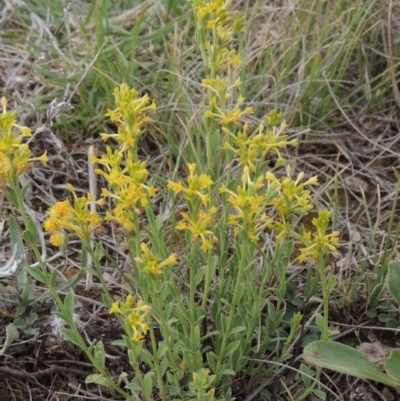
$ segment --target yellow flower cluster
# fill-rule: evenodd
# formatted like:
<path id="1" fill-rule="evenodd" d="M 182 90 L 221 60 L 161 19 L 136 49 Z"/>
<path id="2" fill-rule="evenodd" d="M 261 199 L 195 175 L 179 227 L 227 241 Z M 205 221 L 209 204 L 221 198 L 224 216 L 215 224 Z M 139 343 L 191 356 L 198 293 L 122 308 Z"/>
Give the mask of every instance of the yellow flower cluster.
<path id="1" fill-rule="evenodd" d="M 135 149 L 137 141 L 143 132 L 142 128 L 144 124 L 150 120 L 150 118 L 146 112 L 150 111 L 154 112 L 156 109 L 156 105 L 154 101 L 150 104 L 150 100 L 147 94 L 141 97 L 140 98 L 137 91 L 129 88 L 127 84 L 123 83 L 120 87 L 114 89 L 114 95 L 116 108 L 112 110 L 110 108 L 106 114 L 110 119 L 111 121 L 119 123 L 117 134 L 108 134 L 104 133 L 100 135 L 104 141 L 113 138 L 120 144 L 120 151 L 122 152 L 128 149 Z"/>
<path id="2" fill-rule="evenodd" d="M 264 177 L 260 177 L 255 181 L 251 181 L 249 168 L 245 165 L 242 177 L 242 186 L 238 186 L 235 192 L 228 189 L 225 185 L 221 185 L 220 192 L 228 194 L 228 202 L 232 204 L 236 213 L 229 215 L 228 219 L 229 223 L 235 228 L 236 235 L 238 232 L 238 228 L 244 228 L 253 242 L 257 242 L 258 238 L 258 233 L 261 229 L 260 222 L 260 217 L 264 212 L 268 200 L 274 193 L 260 195 L 258 192 L 263 186 Z"/>
<path id="3" fill-rule="evenodd" d="M 191 216 L 186 213 L 181 213 L 182 221 L 177 225 L 177 229 L 184 231 L 188 231 L 192 233 L 194 241 L 200 238 L 202 242 L 201 248 L 205 251 L 212 248 L 213 244 L 217 242 L 217 238 L 213 234 L 208 228 L 214 223 L 214 216 L 217 211 L 217 207 L 207 207 L 210 199 L 209 195 L 206 191 L 210 189 L 214 183 L 209 175 L 203 174 L 199 175 L 195 174 L 196 168 L 196 164 L 188 164 L 189 174 L 186 185 L 181 182 L 168 181 L 168 188 L 176 193 L 182 193 L 189 206 L 191 212 Z M 204 208 L 196 207 L 199 199 Z M 210 242 L 210 236 L 213 240 Z"/>
<path id="4" fill-rule="evenodd" d="M 149 329 L 148 325 L 144 321 L 145 317 L 149 314 L 151 310 L 151 306 L 144 304 L 142 300 L 138 300 L 136 307 L 133 307 L 135 300 L 133 296 L 130 293 L 127 297 L 125 302 L 117 301 L 113 303 L 110 309 L 109 314 L 117 313 L 123 316 L 125 321 L 126 325 L 125 329 L 133 341 L 138 342 L 146 335 Z"/>
<path id="5" fill-rule="evenodd" d="M 214 0 L 210 1 L 204 0 L 192 0 L 197 26 L 196 38 L 204 47 L 202 51 L 207 53 L 206 66 L 211 69 L 213 64 L 216 62 L 216 72 L 221 71 L 231 65 L 235 67 L 241 62 L 240 58 L 235 49 L 227 49 L 228 43 L 237 32 L 244 32 L 244 19 L 240 14 L 231 12 L 229 9 L 232 0 Z M 210 34 L 213 38 L 206 38 Z"/>
<path id="6" fill-rule="evenodd" d="M 287 168 L 287 176 L 279 179 L 271 172 L 267 172 L 265 176 L 258 177 L 254 182 L 251 178 L 251 173 L 249 167 L 245 165 L 242 180 L 242 186 L 237 187 L 236 192 L 228 189 L 224 184 L 220 188 L 220 192 L 229 194 L 228 198 L 228 202 L 232 204 L 236 213 L 229 215 L 229 223 L 236 228 L 241 228 L 245 227 L 250 239 L 255 243 L 258 239 L 258 235 L 260 231 L 266 227 L 278 231 L 277 240 L 282 239 L 283 235 L 291 233 L 291 222 L 294 216 L 304 215 L 314 207 L 310 203 L 311 199 L 311 195 L 310 191 L 305 189 L 305 186 L 318 184 L 316 175 L 303 183 L 304 173 L 300 173 L 294 182 L 291 177 L 291 169 L 289 165 Z M 269 218 L 265 212 L 266 208 L 272 206 L 274 207 L 280 217 L 276 220 Z M 260 195 L 260 191 L 264 186 L 267 181 L 267 188 L 265 192 Z"/>
<path id="7" fill-rule="evenodd" d="M 285 161 L 279 150 L 285 148 L 290 145 L 296 147 L 298 143 L 297 139 L 287 141 L 287 135 L 281 135 L 287 126 L 286 122 L 282 122 L 278 129 L 274 120 L 274 124 L 266 127 L 263 122 L 257 126 L 257 134 L 250 136 L 250 124 L 246 123 L 243 125 L 242 130 L 234 134 L 231 130 L 226 127 L 222 127 L 223 132 L 232 138 L 232 145 L 228 142 L 223 143 L 223 148 L 233 152 L 242 165 L 248 166 L 254 173 L 256 170 L 256 164 L 261 158 L 266 156 L 270 152 L 276 152 L 278 156 L 276 166 L 283 165 Z M 269 115 L 264 120 L 271 120 Z M 273 111 L 270 114 L 274 114 L 277 112 Z"/>
<path id="8" fill-rule="evenodd" d="M 47 212 L 48 217 L 44 224 L 44 227 L 47 232 L 51 233 L 50 242 L 53 246 L 62 246 L 66 240 L 66 235 L 65 230 L 75 232 L 78 237 L 82 240 L 88 240 L 90 237 L 94 229 L 101 225 L 102 220 L 96 211 L 90 211 L 90 205 L 93 203 L 103 206 L 105 202 L 103 198 L 95 202 L 93 194 L 89 194 L 85 197 L 77 197 L 74 188 L 68 184 L 68 188 L 73 195 L 74 199 L 73 205 L 71 205 L 70 201 L 66 200 L 55 203 Z"/>
<path id="9" fill-rule="evenodd" d="M 170 255 L 165 261 L 159 262 L 159 258 L 151 252 L 149 248 L 146 244 L 142 243 L 141 246 L 142 253 L 140 257 L 135 258 L 135 261 L 144 265 L 144 270 L 147 271 L 153 275 L 162 275 L 163 269 L 167 266 L 175 265 L 177 262 L 176 255 L 174 254 Z"/>
<path id="10" fill-rule="evenodd" d="M 17 184 L 18 177 L 26 171 L 31 166 L 34 161 L 39 161 L 46 165 L 48 160 L 46 151 L 41 157 L 31 157 L 31 152 L 27 144 L 22 143 L 24 138 L 32 136 L 31 130 L 27 127 L 16 124 L 16 112 L 7 113 L 7 101 L 4 96 L 1 100 L 1 104 L 3 112 L 0 116 L 0 192 L 2 192 L 6 184 Z M 17 134 L 16 130 L 20 131 Z"/>
<path id="11" fill-rule="evenodd" d="M 204 117 L 208 118 L 212 117 L 216 121 L 223 126 L 229 126 L 230 123 L 236 123 L 242 120 L 245 115 L 249 115 L 254 113 L 253 107 L 248 107 L 242 110 L 242 105 L 244 102 L 245 98 L 239 95 L 236 103 L 230 111 L 224 111 L 219 105 L 219 100 L 217 96 L 214 96 L 211 100 L 209 109 L 205 113 Z M 203 86 L 206 87 L 203 80 Z"/>
<path id="12" fill-rule="evenodd" d="M 214 184 L 209 175 L 203 174 L 199 175 L 195 174 L 196 168 L 196 164 L 195 163 L 191 164 L 188 164 L 189 175 L 187 178 L 187 187 L 181 182 L 175 182 L 168 180 L 168 189 L 170 189 L 176 193 L 183 193 L 184 197 L 189 203 L 193 202 L 196 197 L 200 198 L 203 205 L 207 204 L 209 200 L 209 195 L 203 192 L 203 190 L 207 190 Z"/>
<path id="13" fill-rule="evenodd" d="M 118 222 L 129 232 L 133 232 L 135 228 L 133 221 L 134 221 L 135 215 L 139 215 L 144 207 L 148 204 L 149 197 L 154 197 L 157 191 L 155 187 L 145 185 L 144 183 L 148 175 L 145 162 L 134 162 L 132 152 L 123 153 L 117 150 L 113 150 L 108 146 L 105 154 L 100 158 L 92 157 L 92 163 L 97 163 L 103 166 L 105 170 L 96 169 L 95 172 L 104 177 L 110 186 L 111 190 L 102 187 L 102 197 L 108 197 L 114 201 L 114 207 L 112 211 L 106 211 L 106 220 Z"/>
<path id="14" fill-rule="evenodd" d="M 183 220 L 175 227 L 179 230 L 192 232 L 193 237 L 193 241 L 200 238 L 202 242 L 201 249 L 205 252 L 213 247 L 213 244 L 218 242 L 217 238 L 209 228 L 214 222 L 213 215 L 217 212 L 217 208 L 213 206 L 208 210 L 200 210 L 197 214 L 195 218 L 191 218 L 187 213 L 181 213 Z M 212 237 L 212 244 L 210 241 L 207 237 Z"/>
<path id="15" fill-rule="evenodd" d="M 310 191 L 305 189 L 305 186 L 310 185 L 317 185 L 318 177 L 314 176 L 303 182 L 302 181 L 304 177 L 304 173 L 300 172 L 295 180 L 291 179 L 292 172 L 291 167 L 287 166 L 286 171 L 287 175 L 279 179 L 270 171 L 266 173 L 266 178 L 268 182 L 275 184 L 278 193 L 271 203 L 271 205 L 275 207 L 282 221 L 290 220 L 295 215 L 304 215 L 314 207 L 310 204 L 312 197 Z"/>
<path id="16" fill-rule="evenodd" d="M 143 134 L 143 125 L 150 119 L 146 113 L 150 110 L 154 111 L 156 106 L 154 102 L 150 103 L 148 95 L 139 98 L 137 91 L 129 88 L 125 83 L 114 90 L 116 108 L 108 111 L 107 115 L 113 121 L 119 123 L 117 134 L 102 134 L 103 140 L 114 139 L 120 146 L 119 150 L 113 150 L 108 146 L 105 154 L 100 158 L 92 157 L 91 163 L 97 163 L 103 166 L 104 170 L 96 169 L 96 173 L 103 176 L 111 188 L 102 188 L 102 196 L 112 199 L 114 204 L 113 211 L 106 211 L 106 220 L 118 222 L 129 232 L 133 232 L 135 228 L 135 217 L 140 214 L 149 201 L 150 197 L 154 197 L 157 191 L 155 187 L 144 185 L 148 174 L 145 162 L 138 162 L 136 154 L 137 139 Z"/>
<path id="17" fill-rule="evenodd" d="M 337 248 L 336 248 L 339 242 L 339 232 L 335 231 L 330 234 L 325 234 L 331 218 L 332 211 L 318 211 L 318 217 L 313 219 L 312 223 L 317 229 L 317 234 L 312 234 L 309 232 L 304 232 L 302 235 L 305 248 L 300 249 L 299 261 L 303 261 L 307 258 L 311 258 L 315 261 L 319 261 L 321 257 L 330 252 L 335 252 Z"/>

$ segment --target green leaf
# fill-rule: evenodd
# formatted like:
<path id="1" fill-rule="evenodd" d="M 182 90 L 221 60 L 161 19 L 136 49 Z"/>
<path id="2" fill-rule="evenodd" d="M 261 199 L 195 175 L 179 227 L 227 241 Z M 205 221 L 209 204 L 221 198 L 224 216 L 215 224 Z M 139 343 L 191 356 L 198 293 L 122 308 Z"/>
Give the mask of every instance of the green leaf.
<path id="1" fill-rule="evenodd" d="M 234 376 L 236 375 L 235 371 L 234 371 L 231 369 L 224 368 L 226 369 L 222 369 L 220 372 L 220 375 L 230 375 Z"/>
<path id="2" fill-rule="evenodd" d="M 208 364 L 212 372 L 214 373 L 216 369 L 216 362 L 218 359 L 217 355 L 211 351 L 206 354 Z"/>
<path id="3" fill-rule="evenodd" d="M 9 222 L 10 238 L 12 246 L 17 246 L 17 253 L 16 257 L 21 258 L 25 256 L 24 246 L 22 240 L 21 235 L 21 231 L 17 221 L 13 215 L 9 215 Z"/>
<path id="4" fill-rule="evenodd" d="M 34 324 L 38 317 L 38 314 L 34 312 L 33 312 L 28 316 L 27 320 L 26 318 L 28 324 L 30 325 Z"/>
<path id="5" fill-rule="evenodd" d="M 78 338 L 75 333 L 71 330 L 66 328 L 62 328 L 61 331 L 62 335 L 69 341 L 75 345 L 79 347 L 80 347 L 80 342 Z"/>
<path id="6" fill-rule="evenodd" d="M 50 278 L 49 286 L 52 288 L 56 287 L 56 282 L 58 274 L 58 273 L 57 269 L 53 269 L 51 273 Z"/>
<path id="7" fill-rule="evenodd" d="M 326 393 L 323 391 L 316 389 L 313 392 L 313 394 L 323 401 L 326 400 Z"/>
<path id="8" fill-rule="evenodd" d="M 112 342 L 112 345 L 116 345 L 121 347 L 123 348 L 127 347 L 126 346 L 125 340 L 118 339 L 120 340 L 116 340 Z"/>
<path id="9" fill-rule="evenodd" d="M 133 390 L 136 392 L 140 393 L 142 390 L 141 386 L 137 379 L 136 378 L 126 385 L 127 390 L 128 389 Z"/>
<path id="10" fill-rule="evenodd" d="M 109 309 L 111 308 L 112 304 L 113 303 L 111 298 L 108 294 L 104 293 L 103 295 L 102 293 L 102 299 L 105 306 Z"/>
<path id="11" fill-rule="evenodd" d="M 309 301 L 312 302 L 316 302 L 323 303 L 323 299 L 315 296 L 311 296 Z"/>
<path id="12" fill-rule="evenodd" d="M 239 341 L 236 341 L 228 345 L 225 349 L 223 357 L 227 357 L 233 353 L 239 347 L 240 343 Z"/>
<path id="13" fill-rule="evenodd" d="M 71 277 L 70 279 L 63 283 L 58 286 L 57 287 L 57 292 L 62 292 L 67 290 L 78 283 L 81 279 L 85 273 L 85 271 L 84 269 L 80 269 L 77 274 Z"/>
<path id="14" fill-rule="evenodd" d="M 326 330 L 325 321 L 322 315 L 318 313 L 317 312 L 316 319 L 316 324 L 319 329 L 321 331 L 321 335 L 324 339 L 326 332 Z"/>
<path id="15" fill-rule="evenodd" d="M 26 229 L 30 232 L 30 233 L 34 239 L 35 243 L 37 240 L 38 233 L 36 223 L 31 219 L 29 219 L 27 225 Z"/>
<path id="16" fill-rule="evenodd" d="M 33 289 L 33 281 L 32 277 L 29 276 L 25 268 L 22 271 L 17 277 L 19 288 L 21 291 L 22 289 L 21 295 L 22 303 L 30 304 L 31 296 Z"/>
<path id="17" fill-rule="evenodd" d="M 232 301 L 236 303 L 236 305 L 239 304 L 242 297 L 245 291 L 245 284 L 243 283 L 241 283 L 238 289 L 237 299 Z"/>
<path id="18" fill-rule="evenodd" d="M 386 385 L 396 387 L 400 387 L 400 381 L 392 378 L 384 373 L 375 365 L 367 360 L 362 352 L 346 345 L 340 343 L 325 341 L 316 341 L 311 343 L 304 348 L 303 356 L 306 362 L 324 368 L 363 379 L 377 381 Z"/>
<path id="19" fill-rule="evenodd" d="M 97 261 L 100 261 L 104 254 L 104 250 L 103 245 L 100 241 L 96 246 L 94 254 Z"/>
<path id="20" fill-rule="evenodd" d="M 300 366 L 300 370 L 302 373 L 301 377 L 303 382 L 307 389 L 308 388 L 311 386 L 311 377 L 313 377 L 313 373 L 311 369 L 306 365 L 302 363 Z"/>
<path id="21" fill-rule="evenodd" d="M 230 331 L 229 335 L 231 335 L 236 334 L 245 330 L 246 330 L 246 327 L 244 326 L 240 326 L 236 327 Z"/>
<path id="22" fill-rule="evenodd" d="M 147 399 L 150 400 L 152 399 L 152 392 L 153 384 L 152 377 L 154 374 L 154 372 L 147 372 L 145 376 L 143 382 L 143 391 L 145 394 Z"/>
<path id="23" fill-rule="evenodd" d="M 400 304 L 400 263 L 397 261 L 393 260 L 388 263 L 388 267 L 386 279 L 386 285 L 389 291 L 399 306 Z"/>
<path id="24" fill-rule="evenodd" d="M 19 338 L 19 334 L 17 329 L 15 325 L 11 323 L 11 324 L 8 325 L 6 329 L 6 338 L 2 348 L 0 350 L 0 356 L 4 355 L 3 354 L 9 346 L 10 345 L 17 339 Z"/>
<path id="25" fill-rule="evenodd" d="M 18 198 L 13 188 L 7 186 L 6 189 L 7 197 L 10 202 L 15 206 L 18 208 Z"/>
<path id="26" fill-rule="evenodd" d="M 36 236 L 30 231 L 26 230 L 22 232 L 22 237 L 27 243 L 31 244 L 35 243 L 37 239 Z"/>
<path id="27" fill-rule="evenodd" d="M 194 280 L 194 284 L 195 288 L 200 284 L 203 279 L 205 271 L 205 267 L 204 266 L 200 268 L 199 268 L 196 274 L 195 275 Z"/>
<path id="28" fill-rule="evenodd" d="M 94 350 L 94 357 L 97 363 L 103 368 L 105 367 L 105 350 L 102 341 L 100 341 L 95 345 Z"/>
<path id="29" fill-rule="evenodd" d="M 68 318 L 72 319 L 75 310 L 74 303 L 74 294 L 71 292 L 69 292 L 66 296 L 64 300 L 64 302 L 65 312 L 68 317 Z"/>
<path id="30" fill-rule="evenodd" d="M 36 280 L 44 284 L 48 283 L 47 282 L 47 279 L 43 273 L 43 272 L 35 268 L 27 268 L 28 273 Z"/>
<path id="31" fill-rule="evenodd" d="M 81 266 L 84 268 L 88 267 L 88 258 L 90 253 L 90 249 L 86 246 L 83 246 L 81 253 Z"/>
<path id="32" fill-rule="evenodd" d="M 17 318 L 18 319 L 14 319 L 14 324 L 17 329 L 22 330 L 26 328 L 27 328 L 27 323 L 25 319 Z"/>
<path id="33" fill-rule="evenodd" d="M 62 292 L 67 290 L 71 287 L 77 284 L 81 279 L 85 273 L 85 269 L 81 269 L 78 273 L 65 282 L 61 284 L 56 287 L 57 292 Z M 43 274 L 43 273 L 38 270 L 39 269 L 33 269 L 33 267 L 31 271 L 29 267 L 28 269 L 29 273 L 36 279 L 40 281 L 38 278 L 41 277 L 45 279 L 43 280 L 47 280 Z M 44 300 L 50 297 L 52 293 L 48 292 L 32 300 L 32 303 L 36 303 Z M 35 276 L 37 273 L 35 272 L 40 272 L 37 278 Z M 40 276 L 40 273 L 42 273 L 42 276 Z M 47 281 L 43 283 L 46 284 Z"/>
<path id="34" fill-rule="evenodd" d="M 157 351 L 157 356 L 159 360 L 161 360 L 168 350 L 168 348 L 167 344 L 160 344 L 160 345 Z"/>
<path id="35" fill-rule="evenodd" d="M 95 383 L 106 387 L 110 387 L 110 383 L 108 379 L 104 378 L 101 374 L 93 374 L 86 377 L 85 383 L 89 384 L 91 383 Z"/>
<path id="36" fill-rule="evenodd" d="M 152 369 L 154 369 L 154 357 L 150 352 L 145 349 L 142 349 L 140 353 L 140 355 L 144 362 Z"/>

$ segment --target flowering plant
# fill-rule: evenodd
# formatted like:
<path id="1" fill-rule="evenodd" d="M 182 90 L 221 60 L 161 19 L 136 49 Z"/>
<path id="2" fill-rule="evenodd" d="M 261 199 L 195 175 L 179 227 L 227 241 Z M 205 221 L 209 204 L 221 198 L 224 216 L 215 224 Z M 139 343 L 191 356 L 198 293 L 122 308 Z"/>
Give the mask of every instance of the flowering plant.
<path id="1" fill-rule="evenodd" d="M 59 201 L 48 210 L 44 227 L 53 246 L 66 248 L 68 235 L 75 234 L 92 258 L 95 268 L 85 268 L 102 284 L 104 305 L 124 330 L 124 335 L 113 343 L 125 349 L 135 375 L 128 380 L 129 372 L 122 372 L 116 381 L 107 372 L 105 347 L 101 341 L 86 342 L 74 319 L 74 299 L 71 291 L 62 300 L 56 288 L 57 270 L 49 274 L 35 244 L 36 236 L 27 216 L 23 221 L 32 234 L 26 238 L 35 251 L 40 267 L 28 269 L 32 276 L 50 289 L 58 308 L 57 314 L 70 326 L 62 330 L 63 336 L 83 350 L 98 372 L 87 377 L 87 382 L 111 387 L 127 399 L 153 400 L 155 390 L 158 397 L 179 400 L 232 400 L 235 377 L 250 375 L 253 382 L 273 373 L 279 365 L 291 356 L 294 340 L 301 330 L 302 315 L 298 312 L 288 317 L 286 302 L 290 285 L 287 269 L 294 260 L 315 266 L 315 274 L 322 282 L 324 313 L 315 317 L 323 340 L 328 340 L 334 333 L 328 325 L 328 300 L 336 278 L 327 271 L 327 257 L 338 246 L 338 232 L 329 233 L 331 211 L 320 211 L 312 221 L 315 231 L 309 231 L 300 225 L 301 219 L 313 210 L 311 187 L 317 184 L 317 177 L 306 178 L 302 172 L 293 177 L 293 170 L 288 164 L 282 175 L 278 167 L 286 165 L 283 150 L 298 143 L 286 134 L 287 125 L 279 112 L 272 110 L 255 125 L 249 118 L 257 112 L 246 103 L 239 74 L 242 59 L 234 46 L 236 34 L 244 31 L 244 18 L 230 9 L 231 0 L 192 0 L 196 24 L 196 39 L 204 62 L 206 78 L 201 82 L 208 99 L 203 116 L 206 128 L 197 148 L 192 142 L 190 152 L 194 159 L 179 169 L 186 177 L 181 179 L 171 175 L 156 188 L 146 163 L 139 157 L 138 144 L 156 108 L 156 103 L 124 83 L 114 90 L 115 107 L 105 114 L 117 126 L 116 132 L 101 134 L 107 145 L 105 154 L 90 161 L 100 166 L 94 171 L 106 182 L 98 200 L 91 194 L 79 197 L 70 184 L 71 199 Z M 21 143 L 21 138 L 29 134 L 29 130 L 14 123 L 11 117 L 3 117 L 0 127 L 3 137 L 0 141 L 1 181 L 13 193 L 19 208 L 23 210 L 22 194 L 17 177 L 35 160 L 46 161 L 45 155 L 37 159 L 30 157 L 29 149 Z M 127 246 L 132 270 L 122 274 L 125 284 L 120 299 L 115 300 L 109 290 L 101 269 L 101 261 L 106 252 L 101 242 L 96 241 L 96 229 L 105 223 L 120 226 Z M 167 221 L 154 205 L 157 195 L 173 200 L 175 213 L 170 212 Z M 259 360 L 271 349 L 275 351 L 271 367 L 258 371 Z M 295 400 L 300 401 L 313 392 L 315 384 L 310 384 Z M 23 132 L 19 137 L 8 133 L 13 126 Z M 107 209 L 104 213 L 95 211 L 93 204 Z M 276 246 L 268 249 L 267 244 L 273 240 Z M 205 158 L 201 143 L 206 147 Z"/>

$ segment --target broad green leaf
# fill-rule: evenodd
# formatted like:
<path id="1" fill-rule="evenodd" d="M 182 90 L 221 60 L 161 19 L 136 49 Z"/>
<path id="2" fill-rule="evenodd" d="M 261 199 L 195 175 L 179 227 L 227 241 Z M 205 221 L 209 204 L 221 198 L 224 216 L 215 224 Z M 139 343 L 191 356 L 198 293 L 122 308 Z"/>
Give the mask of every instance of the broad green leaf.
<path id="1" fill-rule="evenodd" d="M 15 206 L 18 208 L 18 199 L 16 194 L 14 190 L 9 186 L 7 186 L 6 189 L 7 197 L 10 202 Z"/>
<path id="2" fill-rule="evenodd" d="M 26 227 L 28 232 L 29 231 L 34 239 L 37 240 L 37 237 L 38 233 L 36 223 L 31 219 L 29 219 L 28 222 L 27 227 Z"/>
<path id="3" fill-rule="evenodd" d="M 22 237 L 26 242 L 31 244 L 36 242 L 37 238 L 31 231 L 26 230 L 22 232 Z"/>
<path id="4" fill-rule="evenodd" d="M 75 310 L 74 301 L 74 294 L 71 292 L 69 292 L 66 296 L 64 300 L 64 302 L 65 312 L 70 319 L 72 319 Z"/>
<path id="5" fill-rule="evenodd" d="M 363 379 L 368 380 L 373 380 L 394 387 L 400 387 L 400 381 L 390 377 L 381 371 L 377 366 L 372 363 L 367 361 L 364 355 L 361 351 L 340 343 L 327 341 L 316 341 L 311 343 L 304 348 L 303 356 L 306 362 L 324 368 Z"/>
<path id="6" fill-rule="evenodd" d="M 89 384 L 91 383 L 95 383 L 109 388 L 110 384 L 109 380 L 105 378 L 100 374 L 93 374 L 86 377 L 88 378 L 85 379 L 85 383 Z"/>
<path id="7" fill-rule="evenodd" d="M 94 347 L 94 357 L 97 363 L 103 368 L 105 367 L 105 350 L 102 341 L 99 341 Z"/>
<path id="8" fill-rule="evenodd" d="M 246 330 L 246 327 L 244 326 L 239 326 L 237 327 L 236 327 L 230 331 L 229 335 L 236 334 L 245 330 Z"/>
<path id="9" fill-rule="evenodd" d="M 70 279 L 63 283 L 56 287 L 58 292 L 62 292 L 67 290 L 78 283 L 84 275 L 86 270 L 82 269 L 80 270 L 79 270 L 77 274 L 71 277 Z"/>
<path id="10" fill-rule="evenodd" d="M 51 271 L 50 280 L 50 285 L 52 288 L 56 287 L 56 282 L 58 274 L 58 273 L 57 269 L 53 269 L 52 273 Z"/>
<path id="11" fill-rule="evenodd" d="M 235 371 L 234 371 L 231 369 L 224 368 L 226 369 L 222 369 L 220 372 L 220 375 L 234 375 L 232 376 L 236 375 Z"/>
<path id="12" fill-rule="evenodd" d="M 152 390 L 153 386 L 152 377 L 154 374 L 154 372 L 147 372 L 145 376 L 143 382 L 143 390 L 145 394 L 147 399 L 152 399 Z"/>
<path id="13" fill-rule="evenodd" d="M 217 355 L 211 351 L 206 354 L 208 364 L 212 372 L 215 372 L 216 368 L 216 362 L 218 359 Z"/>
<path id="14" fill-rule="evenodd" d="M 326 400 L 326 393 L 323 391 L 316 389 L 313 392 L 313 394 L 323 401 Z"/>
<path id="15" fill-rule="evenodd" d="M 103 244 L 100 241 L 96 246 L 94 254 L 97 261 L 100 261 L 104 254 Z"/>
<path id="16" fill-rule="evenodd" d="M 227 357 L 229 356 L 239 347 L 240 343 L 239 341 L 236 341 L 228 345 L 225 349 L 223 357 Z"/>
<path id="17" fill-rule="evenodd" d="M 27 268 L 27 270 L 32 277 L 36 280 L 44 284 L 48 283 L 47 282 L 47 280 L 43 272 L 35 268 Z"/>
<path id="18" fill-rule="evenodd" d="M 80 342 L 78 339 L 78 338 L 73 331 L 69 329 L 63 328 L 61 331 L 62 335 L 69 341 L 75 345 L 77 345 L 79 348 L 80 346 Z"/>
<path id="19" fill-rule="evenodd" d="M 104 293 L 103 295 L 102 293 L 102 299 L 105 306 L 109 309 L 111 308 L 112 304 L 113 303 L 111 298 L 108 294 Z"/>
<path id="20" fill-rule="evenodd" d="M 301 378 L 306 388 L 309 388 L 311 385 L 311 381 L 313 376 L 313 372 L 312 371 L 307 365 L 302 363 L 300 366 L 300 370 L 302 373 Z"/>
<path id="21" fill-rule="evenodd" d="M 200 268 L 199 268 L 194 278 L 194 284 L 195 288 L 200 284 L 203 279 L 205 271 L 205 267 L 204 266 Z"/>

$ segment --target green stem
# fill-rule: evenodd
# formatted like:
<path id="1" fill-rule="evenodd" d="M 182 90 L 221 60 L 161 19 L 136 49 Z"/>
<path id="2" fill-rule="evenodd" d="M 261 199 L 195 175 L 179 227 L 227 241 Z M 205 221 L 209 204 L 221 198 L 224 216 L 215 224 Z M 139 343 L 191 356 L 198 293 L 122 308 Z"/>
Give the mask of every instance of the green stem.
<path id="1" fill-rule="evenodd" d="M 328 333 L 329 327 L 329 294 L 326 277 L 324 259 L 325 261 L 324 255 L 320 255 L 320 262 L 318 262 L 317 266 L 320 276 L 323 295 L 323 302 L 324 312 L 323 316 L 324 320 L 324 333 L 321 337 L 321 340 L 326 341 L 324 340 L 329 340 L 329 331 Z"/>
<path id="2" fill-rule="evenodd" d="M 190 285 L 189 304 L 190 331 L 191 345 L 192 351 L 198 350 L 199 344 L 195 344 L 195 323 L 196 319 L 195 302 L 195 293 L 196 289 L 194 280 L 196 272 L 197 260 L 198 255 L 196 242 L 191 245 L 190 268 L 190 277 L 189 281 Z"/>
<path id="3" fill-rule="evenodd" d="M 241 241 L 241 252 L 239 266 L 234 289 L 232 300 L 229 307 L 229 313 L 226 325 L 226 330 L 224 331 L 217 364 L 215 374 L 214 385 L 220 380 L 219 373 L 222 365 L 223 357 L 227 344 L 228 338 L 229 338 L 234 314 L 238 300 L 239 293 L 246 266 L 247 247 L 247 243 L 249 240 L 247 233 L 248 233 L 248 228 L 246 224 L 246 211 L 243 211 L 243 221 L 244 221 L 242 230 Z"/>
<path id="4" fill-rule="evenodd" d="M 158 357 L 157 354 L 158 347 L 153 328 L 151 327 L 149 328 L 152 346 L 152 351 L 154 363 L 157 379 L 158 387 L 159 387 L 161 399 L 163 399 L 166 395 L 165 389 L 162 377 L 160 366 L 160 362 Z"/>

